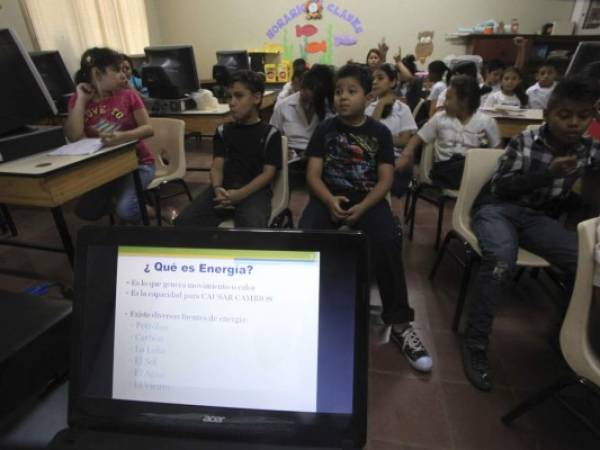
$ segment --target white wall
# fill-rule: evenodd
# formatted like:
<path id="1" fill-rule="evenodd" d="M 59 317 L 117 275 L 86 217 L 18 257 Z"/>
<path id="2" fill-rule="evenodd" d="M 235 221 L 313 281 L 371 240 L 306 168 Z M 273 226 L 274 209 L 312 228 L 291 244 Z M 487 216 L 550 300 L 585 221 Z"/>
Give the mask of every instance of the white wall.
<path id="1" fill-rule="evenodd" d="M 34 46 L 20 7 L 19 0 L 0 0 L 0 28 L 13 28 L 28 51 L 34 50 Z"/>
<path id="2" fill-rule="evenodd" d="M 514 16 L 519 19 L 521 33 L 536 33 L 545 22 L 556 20 L 570 20 L 574 2 L 569 0 L 338 0 L 327 2 L 323 20 L 313 22 L 321 31 L 308 40 L 321 41 L 326 38 L 324 30 L 329 23 L 333 26 L 334 35 L 354 35 L 352 26 L 327 12 L 327 3 L 332 3 L 338 6 L 340 12 L 345 9 L 360 19 L 364 31 L 358 34 L 358 45 L 351 47 L 334 47 L 333 64 L 340 65 L 351 57 L 356 61 L 363 61 L 369 48 L 374 46 L 384 35 L 393 53 L 399 44 L 405 54 L 414 52 L 418 31 L 435 30 L 433 59 L 441 58 L 450 53 L 460 54 L 465 52 L 464 45 L 446 40 L 445 36 L 456 31 L 458 27 L 471 26 L 491 18 L 509 23 Z M 190 43 L 194 45 L 200 78 L 210 78 L 211 67 L 215 62 L 215 51 L 222 49 L 247 49 L 259 47 L 269 40 L 266 35 L 267 30 L 292 7 L 305 2 L 301 0 L 270 0 L 260 2 L 244 0 L 148 0 L 149 16 L 154 17 L 159 28 L 152 43 L 167 45 Z M 303 17 L 292 20 L 286 28 L 297 48 L 300 41 L 294 36 L 295 25 L 308 23 Z M 284 33 L 280 32 L 272 41 L 280 44 Z M 297 49 L 293 57 L 300 56 Z M 319 58 L 311 57 L 313 62 Z"/>

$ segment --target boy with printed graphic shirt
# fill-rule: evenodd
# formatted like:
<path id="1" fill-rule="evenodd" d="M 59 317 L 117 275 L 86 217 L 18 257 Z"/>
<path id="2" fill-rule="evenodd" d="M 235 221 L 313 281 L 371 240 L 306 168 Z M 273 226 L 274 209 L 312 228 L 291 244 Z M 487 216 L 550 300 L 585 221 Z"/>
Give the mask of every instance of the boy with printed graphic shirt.
<path id="1" fill-rule="evenodd" d="M 415 314 L 409 305 L 402 259 L 401 238 L 398 234 L 390 206 L 385 197 L 391 188 L 394 168 L 394 154 L 391 133 L 386 126 L 365 115 L 368 94 L 371 90 L 372 80 L 369 70 L 357 65 L 351 64 L 341 68 L 337 74 L 334 101 L 338 116 L 322 122 L 313 135 L 307 149 L 309 159 L 307 169 L 307 182 L 312 195 L 299 223 L 301 229 L 335 229 L 344 225 L 366 232 L 374 259 L 378 285 L 383 305 L 382 321 L 391 326 L 391 337 L 399 346 L 412 367 L 421 372 L 429 372 L 432 367 L 432 360 L 411 324 Z"/>

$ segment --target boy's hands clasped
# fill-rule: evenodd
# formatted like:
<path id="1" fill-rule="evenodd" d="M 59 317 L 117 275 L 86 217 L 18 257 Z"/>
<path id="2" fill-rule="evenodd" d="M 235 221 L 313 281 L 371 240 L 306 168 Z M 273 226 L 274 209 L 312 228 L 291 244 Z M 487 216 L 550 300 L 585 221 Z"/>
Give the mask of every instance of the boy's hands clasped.
<path id="1" fill-rule="evenodd" d="M 227 190 L 222 187 L 216 187 L 215 190 L 215 195 L 214 200 L 216 209 L 231 209 L 244 198 L 240 190 L 238 189 L 233 189 Z"/>
<path id="2" fill-rule="evenodd" d="M 347 209 L 342 205 L 349 203 L 350 201 L 346 196 L 333 196 L 328 205 L 329 210 L 332 221 L 336 223 L 340 223 L 346 225 L 352 225 L 356 223 L 365 212 L 364 207 L 362 203 L 358 203 Z"/>

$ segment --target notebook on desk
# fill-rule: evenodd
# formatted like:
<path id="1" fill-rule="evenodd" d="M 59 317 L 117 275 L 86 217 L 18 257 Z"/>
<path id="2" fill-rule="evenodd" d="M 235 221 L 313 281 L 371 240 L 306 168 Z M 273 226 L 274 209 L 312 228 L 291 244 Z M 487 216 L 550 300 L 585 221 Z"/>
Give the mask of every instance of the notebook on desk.
<path id="1" fill-rule="evenodd" d="M 368 292 L 365 237 L 361 233 L 152 228 L 87 227 L 79 233 L 76 264 L 73 335 L 68 417 L 70 428 L 59 433 L 50 445 L 50 449 L 302 449 L 359 449 L 366 443 Z"/>

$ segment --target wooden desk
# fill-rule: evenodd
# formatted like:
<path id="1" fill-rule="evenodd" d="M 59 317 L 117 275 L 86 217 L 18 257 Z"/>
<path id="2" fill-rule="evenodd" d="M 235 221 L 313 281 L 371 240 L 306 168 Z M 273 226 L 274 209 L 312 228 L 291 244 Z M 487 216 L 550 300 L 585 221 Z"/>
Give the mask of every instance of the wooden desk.
<path id="1" fill-rule="evenodd" d="M 523 111 L 522 115 L 508 115 L 496 113 L 492 113 L 484 110 L 481 111 L 488 114 L 496 119 L 499 129 L 501 138 L 505 138 L 509 139 L 515 136 L 524 130 L 530 125 L 539 125 L 543 123 L 543 110 L 535 109 L 527 109 Z"/>
<path id="2" fill-rule="evenodd" d="M 143 199 L 143 191 L 138 171 L 138 161 L 134 142 L 101 150 L 92 155 L 74 156 L 51 156 L 44 152 L 9 162 L 0 164 L 0 204 L 51 208 L 54 220 L 63 244 L 63 248 L 50 247 L 41 245 L 33 245 L 8 239 L 0 240 L 0 245 L 6 245 L 58 252 L 65 252 L 73 265 L 74 249 L 62 211 L 62 205 L 69 201 L 122 176 L 133 173 L 143 222 L 148 226 L 148 220 Z M 17 235 L 16 228 L 9 218 L 9 226 L 13 235 Z"/>
<path id="3" fill-rule="evenodd" d="M 155 117 L 168 117 L 183 120 L 185 123 L 185 130 L 186 134 L 200 134 L 212 137 L 216 132 L 219 125 L 233 121 L 228 104 L 219 104 L 216 109 L 204 111 L 191 110 L 175 114 L 161 115 Z M 261 104 L 261 116 L 264 120 L 269 118 L 277 98 L 275 91 L 266 91 Z"/>

